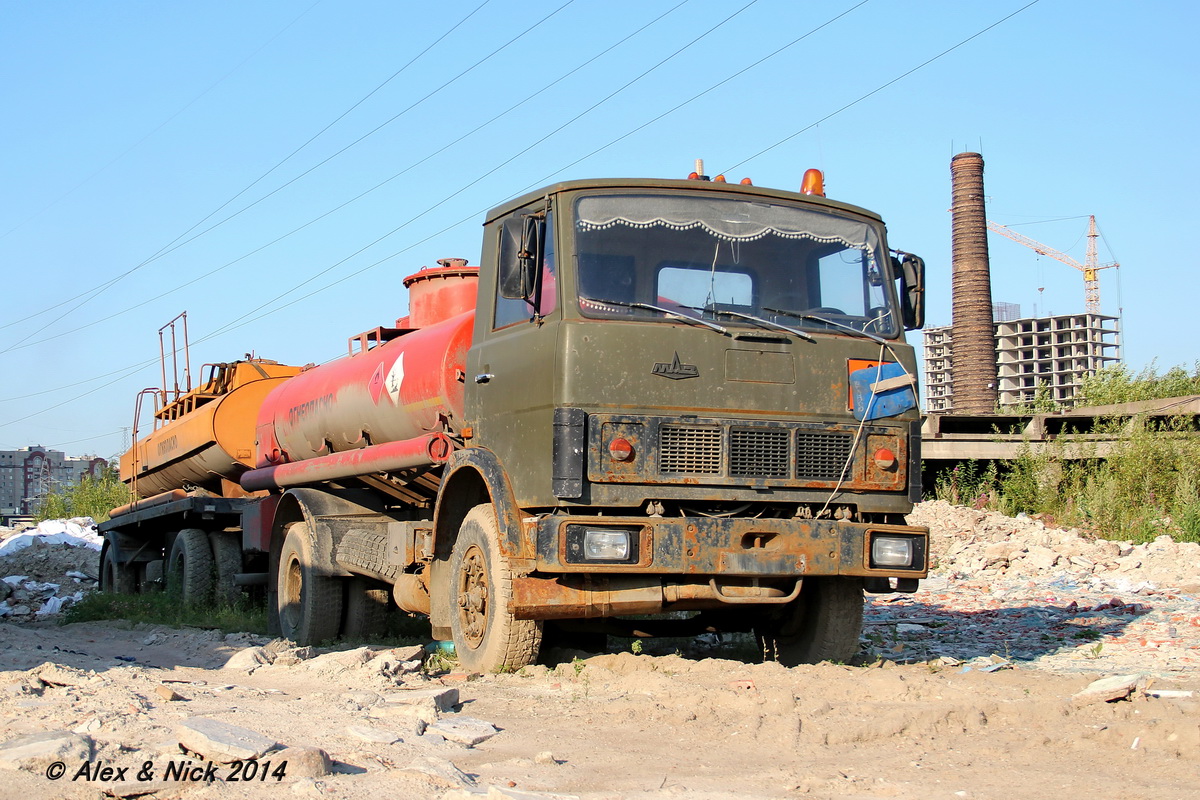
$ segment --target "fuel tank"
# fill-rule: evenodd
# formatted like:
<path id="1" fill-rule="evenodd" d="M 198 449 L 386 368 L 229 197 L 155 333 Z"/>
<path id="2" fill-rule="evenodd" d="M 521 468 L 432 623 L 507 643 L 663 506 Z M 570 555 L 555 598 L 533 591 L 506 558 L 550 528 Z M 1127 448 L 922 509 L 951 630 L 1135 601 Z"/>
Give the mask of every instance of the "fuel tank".
<path id="1" fill-rule="evenodd" d="M 478 269 L 459 259 L 445 259 L 439 268 L 421 270 L 403 281 L 410 292 L 410 316 L 399 320 L 396 329 L 382 329 L 356 337 L 360 349 L 347 357 L 310 369 L 274 389 L 263 403 L 258 416 L 255 467 L 262 468 L 420 437 L 433 432 L 453 432 L 462 424 L 465 358 L 471 344 Z"/>
<path id="2" fill-rule="evenodd" d="M 259 407 L 272 390 L 300 372 L 301 368 L 259 359 L 207 365 L 208 375 L 199 388 L 186 393 L 156 412 L 154 432 L 138 440 L 120 459 L 120 479 L 129 484 L 137 497 L 142 498 L 190 486 L 197 486 L 222 494 L 221 478 L 236 482 L 240 475 L 254 465 L 254 430 Z"/>

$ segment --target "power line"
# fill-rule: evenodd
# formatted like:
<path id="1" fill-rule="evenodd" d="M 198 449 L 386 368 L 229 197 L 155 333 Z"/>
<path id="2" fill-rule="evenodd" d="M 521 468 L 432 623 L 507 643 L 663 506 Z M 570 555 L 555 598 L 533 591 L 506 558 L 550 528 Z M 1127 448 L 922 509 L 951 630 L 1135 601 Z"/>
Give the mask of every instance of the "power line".
<path id="1" fill-rule="evenodd" d="M 536 147 L 574 122 L 663 65 L 759 1 L 752 1 L 707 31 L 574 117 L 467 184 L 385 234 L 291 288 L 286 292 L 247 313 L 252 314 L 334 269 L 439 207 Z M 0 351 L 0 355 L 34 346 L 50 340 L 74 334 L 83 329 L 105 322 L 153 302 L 205 279 L 247 258 L 256 254 L 345 207 L 387 184 L 451 146 L 447 145 L 367 190 L 267 243 L 235 259 L 143 301 L 99 319 L 33 342 L 28 341 L 29 337 Z M 512 111 L 599 58 L 685 4 L 689 0 L 684 0 L 603 51 L 485 123 L 451 143 L 456 143 Z M 509 41 L 504 47 L 512 44 L 570 4 L 570 0 L 557 10 Z M 475 68 L 500 51 L 503 46 L 475 64 L 471 69 Z M 466 74 L 467 69 L 453 80 Z"/>
<path id="2" fill-rule="evenodd" d="M 644 123 L 630 130 L 600 147 L 547 175 L 523 189 L 514 196 L 518 196 L 534 186 L 540 185 L 555 175 L 560 173 L 603 151 L 684 107 L 795 45 L 870 1 L 863 0 L 853 6 L 749 65 Z"/>
<path id="3" fill-rule="evenodd" d="M 176 111 L 135 143 L 52 201 L 0 235 L 0 239 L 5 238 L 60 202 L 136 149 L 148 140 L 234 74 L 281 36 L 323 1 L 317 0 L 307 8 L 223 76 L 218 79 Z M 69 299 L 25 318 L 28 319 L 71 301 Z M 1 329 L 15 323 L 0 326 Z"/>
<path id="4" fill-rule="evenodd" d="M 508 108 L 454 140 L 429 154 L 379 183 L 350 199 L 261 246 L 244 254 L 233 260 L 191 279 L 180 285 L 154 296 L 135 305 L 67 331 L 39 340 L 36 344 L 52 339 L 74 334 L 80 329 L 105 322 L 153 302 L 210 277 L 268 248 L 357 201 L 400 177 L 404 174 L 427 161 L 489 125 L 514 111 L 546 91 L 644 31 L 678 9 L 691 0 L 682 0 L 674 6 L 641 26 L 616 42 Z M 306 283 L 330 271 L 363 250 L 359 250 L 310 278 Z M 31 344 L 22 345 L 18 344 L 0 352 L 0 354 L 34 345 Z M 450 227 L 453 228 L 482 212 L 477 212 Z M 26 397 L 60 390 L 55 389 L 31 394 Z M 260 306 L 247 313 L 252 314 L 270 303 Z M 152 364 L 152 360 L 136 366 L 140 368 Z M 0 398 L 0 404 L 6 400 L 24 399 L 22 398 Z M 222 328 L 208 336 L 214 336 L 221 332 Z M 60 388 L 71 388 L 78 385 L 78 381 L 71 386 Z M 90 380 L 97 380 L 108 375 L 104 375 Z M 415 217 L 406 224 L 410 223 L 420 217 Z M 401 253 L 395 253 L 392 257 Z"/>
<path id="5" fill-rule="evenodd" d="M 568 0 L 559 7 L 475 63 L 383 123 L 308 169 L 239 210 L 180 243 L 178 237 L 174 241 L 179 243 L 161 249 L 153 256 L 127 271 L 97 288 L 92 296 L 94 297 L 116 283 L 139 269 L 184 246 L 217 228 L 299 180 L 363 141 L 370 136 L 382 129 L 481 65 L 505 49 L 512 45 L 570 5 L 575 0 Z M 87 327 L 107 321 L 136 309 L 195 283 L 243 260 L 291 235 L 336 211 L 389 181 L 385 181 L 367 192 L 327 212 L 274 240 L 236 259 L 210 271 L 187 281 L 182 284 L 141 302 L 97 320 L 77 326 L 70 331 L 66 331 L 49 337 L 44 337 L 34 342 L 29 341 L 50 326 L 49 325 L 34 331 L 6 348 L 0 350 L 0 355 L 6 354 L 12 351 L 36 345 L 48 340 L 71 334 Z M 88 298 L 54 321 L 60 321 L 92 298 Z M 441 42 L 449 32 L 433 43 Z M 255 182 L 266 176 L 267 172 Z M 478 11 L 481 6 L 472 12 Z M 378 86 L 372 93 L 378 90 Z M 194 230 L 195 226 L 188 230 Z"/>
<path id="6" fill-rule="evenodd" d="M 235 323 L 283 298 L 393 235 L 417 220 L 443 205 L 547 140 L 593 110 L 653 72 L 726 24 L 759 1 L 751 1 L 652 66 L 559 126 L 440 200 L 386 233 L 337 262 L 319 271 L 300 283 L 264 303 L 210 335 L 214 336 L 231 329 Z M 369 266 L 338 279 L 318 291 L 323 291 L 382 263 L 433 237 L 427 237 L 420 242 L 415 243 Z M 463 223 L 463 219 L 438 233 Z"/>
<path id="7" fill-rule="evenodd" d="M 266 303 L 197 340 L 197 343 L 209 340 L 224 333 L 263 318 L 311 297 L 353 277 L 357 276 L 384 263 L 389 260 L 477 216 L 481 212 L 476 212 L 408 246 L 343 277 L 331 282 L 320 288 L 293 300 L 283 305 L 252 318 L 249 316 L 271 304 L 279 301 L 298 288 L 311 282 L 321 275 L 327 273 L 354 256 L 359 254 L 375 244 L 382 241 L 431 211 L 435 208 L 443 204 L 502 167 L 559 131 L 595 108 L 649 73 L 712 32 L 754 4 L 758 0 L 753 0 L 732 15 L 673 54 L 606 97 L 555 130 L 532 145 L 496 167 L 487 174 L 464 186 L 435 205 L 378 238 L 370 244 L 344 259 L 309 278 L 304 282 L 281 294 Z M 730 172 L 740 166 L 764 154 L 817 125 L 848 109 L 959 48 L 1039 2 L 1038 0 L 1033 1 L 931 58 L 893 79 L 813 123 L 781 140 L 773 145 L 735 164 L 723 172 Z M 5 423 L 0 423 L 1 427 L 19 422 L 70 402 L 79 398 L 75 397 L 22 418 Z M 689 100 L 690 102 L 758 64 L 771 56 L 767 56 L 710 88 Z M 864 4 L 860 2 L 829 22 L 831 22 Z M 123 375 L 97 388 L 103 388 L 129 376 Z M 644 125 L 609 143 L 606 147 L 641 129 Z M 668 114 L 687 103 L 685 102 L 667 112 Z M 663 114 L 651 121 L 652 122 L 662 118 Z M 815 30 L 830 24 L 828 22 Z"/>
<path id="8" fill-rule="evenodd" d="M 927 60 L 816 121 L 787 136 L 766 148 L 724 170 L 723 173 L 728 173 L 776 148 L 807 131 L 856 105 L 936 61 L 1040 2 L 1040 0 L 1033 0 L 1025 5 Z"/>
<path id="9" fill-rule="evenodd" d="M 126 277 L 221 226 L 323 165 L 397 119 L 466 73 L 461 74 L 371 131 L 299 175 L 192 237 L 180 242 L 186 236 L 291 159 L 389 83 L 483 8 L 490 0 L 483 2 L 385 80 L 361 98 L 292 152 L 199 221 L 146 259 L 123 273 L 78 295 L 28 316 L 0 326 L 1 329 L 32 319 L 67 303 L 83 298 L 79 303 L 52 322 L 15 343 L 22 344 L 48 327 L 60 321 Z M 503 47 L 510 45 L 525 34 L 523 33 Z M 559 11 L 575 0 L 569 0 Z M 12 347 L 0 352 L 7 353 Z M 559 12 L 555 11 L 545 19 Z"/>

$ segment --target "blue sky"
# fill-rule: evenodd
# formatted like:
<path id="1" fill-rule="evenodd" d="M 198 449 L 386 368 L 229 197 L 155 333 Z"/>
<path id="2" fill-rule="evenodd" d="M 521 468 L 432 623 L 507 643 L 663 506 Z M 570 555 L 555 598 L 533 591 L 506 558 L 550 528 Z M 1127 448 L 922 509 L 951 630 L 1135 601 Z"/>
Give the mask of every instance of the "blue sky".
<path id="1" fill-rule="evenodd" d="M 403 277 L 443 257 L 479 258 L 481 214 L 509 197 L 553 180 L 589 177 L 684 177 L 702 156 L 710 173 L 795 189 L 806 167 L 822 167 L 829 196 L 873 209 L 888 221 L 891 245 L 925 256 L 930 268 L 930 324 L 950 323 L 949 160 L 957 152 L 980 149 L 985 159 L 989 217 L 1084 260 L 1086 214 L 1095 214 L 1107 244 L 1099 254 L 1124 266 L 1100 272 L 1103 312 L 1123 311 L 1126 362 L 1191 365 L 1200 356 L 1189 324 L 1196 316 L 1186 257 L 1168 253 L 1195 228 L 1197 87 L 1196 4 L 1040 0 L 982 34 L 1029 0 L 977 2 L 673 0 L 421 3 L 399 2 L 1 2 L 0 59 L 5 80 L 0 241 L 5 303 L 0 322 L 0 448 L 39 444 L 105 456 L 120 452 L 137 390 L 159 385 L 157 328 L 187 310 L 195 365 L 254 354 L 288 363 L 321 362 L 343 353 L 347 337 L 404 315 Z M 1004 239 L 992 237 L 993 299 L 1020 304 L 1024 315 L 1083 311 L 1081 274 Z"/>

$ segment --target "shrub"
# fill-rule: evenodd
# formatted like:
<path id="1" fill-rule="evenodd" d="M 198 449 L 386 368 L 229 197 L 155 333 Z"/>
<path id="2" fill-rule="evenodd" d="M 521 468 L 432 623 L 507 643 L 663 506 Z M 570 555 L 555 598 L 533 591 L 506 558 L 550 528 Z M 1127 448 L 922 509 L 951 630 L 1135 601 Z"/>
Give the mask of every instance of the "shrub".
<path id="1" fill-rule="evenodd" d="M 87 516 L 98 522 L 106 520 L 111 509 L 130 502 L 132 496 L 128 487 L 120 481 L 115 468 L 105 467 L 97 478 L 86 474 L 78 484 L 59 488 L 47 495 L 39 507 L 35 517 L 39 520 L 58 519 Z"/>

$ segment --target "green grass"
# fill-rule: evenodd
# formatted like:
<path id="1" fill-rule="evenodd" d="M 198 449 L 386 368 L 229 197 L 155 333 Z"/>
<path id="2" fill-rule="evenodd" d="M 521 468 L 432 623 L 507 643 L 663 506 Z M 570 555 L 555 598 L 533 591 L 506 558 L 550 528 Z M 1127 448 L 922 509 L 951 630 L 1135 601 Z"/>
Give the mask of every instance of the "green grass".
<path id="1" fill-rule="evenodd" d="M 87 596 L 64 611 L 59 624 L 96 621 L 123 620 L 131 624 L 162 625 L 172 627 L 193 627 L 219 630 L 224 633 L 247 632 L 265 635 L 268 631 L 265 607 L 247 602 L 234 605 L 185 607 L 176 596 L 163 592 L 140 594 L 122 594 L 95 592 Z"/>
<path id="2" fill-rule="evenodd" d="M 967 462 L 932 475 L 933 497 L 959 505 L 996 510 L 1009 515 L 1042 515 L 1046 522 L 1065 527 L 1078 527 L 1100 538 L 1148 542 L 1163 534 L 1182 542 L 1200 542 L 1200 438 L 1189 415 L 1154 421 L 1142 420 L 1099 421 L 1097 431 L 1109 434 L 1116 440 L 1104 459 L 1088 454 L 1089 442 L 1064 435 L 1037 452 L 1026 445 L 1014 460 L 987 464 Z"/>
<path id="3" fill-rule="evenodd" d="M 1037 452 L 1027 444 L 1013 461 L 1003 462 L 966 462 L 925 477 L 934 497 L 959 505 L 997 510 L 1010 515 L 1021 513 L 1042 515 L 1048 523 L 1084 529 L 1097 537 L 1143 543 L 1165 534 L 1177 541 L 1200 542 L 1200 436 L 1195 419 L 1189 413 L 1151 419 L 1146 417 L 1098 419 L 1094 432 L 1116 442 L 1102 459 L 1088 440 L 1070 435 L 1062 435 Z M 1084 405 L 1104 405 L 1200 394 L 1200 362 L 1190 371 L 1175 366 L 1160 376 L 1153 364 L 1136 374 L 1123 365 L 1104 369 L 1084 379 L 1081 389 Z"/>

